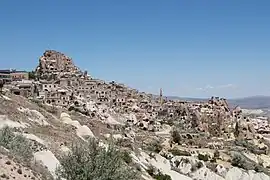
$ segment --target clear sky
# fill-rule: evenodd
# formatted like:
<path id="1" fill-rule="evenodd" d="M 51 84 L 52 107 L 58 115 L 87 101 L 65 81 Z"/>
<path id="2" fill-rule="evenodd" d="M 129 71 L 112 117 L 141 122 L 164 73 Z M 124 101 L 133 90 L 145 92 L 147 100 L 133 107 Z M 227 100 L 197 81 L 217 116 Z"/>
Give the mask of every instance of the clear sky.
<path id="1" fill-rule="evenodd" d="M 165 95 L 174 95 L 188 97 L 208 97 L 214 95 L 229 98 L 257 95 L 270 95 L 270 0 L 252 0 L 139 0 L 48 0 L 44 1 L 34 0 L 0 0 L 0 68 L 13 68 L 30 70 L 38 65 L 38 59 L 46 49 L 53 49 L 64 53 L 73 58 L 74 62 L 83 70 L 87 69 L 92 76 L 106 80 L 114 80 L 123 83 L 146 92 L 157 93 L 162 86 Z"/>

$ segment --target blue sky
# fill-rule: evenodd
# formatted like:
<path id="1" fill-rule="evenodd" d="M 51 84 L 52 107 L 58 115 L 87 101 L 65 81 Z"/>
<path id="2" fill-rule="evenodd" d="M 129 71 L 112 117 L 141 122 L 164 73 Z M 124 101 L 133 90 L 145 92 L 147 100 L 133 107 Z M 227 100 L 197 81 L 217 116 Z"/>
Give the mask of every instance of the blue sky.
<path id="1" fill-rule="evenodd" d="M 188 97 L 208 97 L 213 95 L 231 98 L 255 95 L 270 95 L 270 13 L 270 0 L 264 0 L 257 1 L 251 0 L 228 0 L 224 1 L 208 0 L 201 1 L 195 0 L 138 0 L 134 1 L 120 0 L 98 0 L 94 1 L 54 0 L 41 1 L 33 0 L 22 1 L 8 0 L 1 0 L 0 5 L 0 51 L 1 55 L 0 68 L 12 68 L 32 70 L 38 63 L 38 59 L 46 49 L 52 49 L 60 51 L 72 57 L 75 63 L 83 69 L 87 69 L 90 74 L 101 79 L 118 81 L 147 92 L 157 93 L 162 86 L 166 95 L 174 95 Z"/>

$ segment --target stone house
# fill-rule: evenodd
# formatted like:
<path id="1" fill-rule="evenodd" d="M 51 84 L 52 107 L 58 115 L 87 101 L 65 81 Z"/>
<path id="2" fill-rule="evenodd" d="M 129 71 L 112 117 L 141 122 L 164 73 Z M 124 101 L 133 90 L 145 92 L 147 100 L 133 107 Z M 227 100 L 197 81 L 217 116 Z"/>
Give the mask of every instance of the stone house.
<path id="1" fill-rule="evenodd" d="M 10 75 L 10 70 L 0 70 L 0 79 L 4 81 L 6 83 L 10 83 L 12 80 L 11 73 Z"/>
<path id="2" fill-rule="evenodd" d="M 34 92 L 34 86 L 33 81 L 27 80 L 24 80 L 20 81 L 13 81 L 11 85 L 11 88 L 10 89 L 13 94 L 20 95 L 26 97 L 28 97 L 33 96 Z"/>
<path id="3" fill-rule="evenodd" d="M 24 71 L 22 71 L 12 70 L 11 75 L 11 77 L 13 81 L 18 80 L 16 81 L 21 80 L 28 80 L 29 79 L 29 75 L 28 72 Z"/>
<path id="4" fill-rule="evenodd" d="M 12 81 L 15 81 L 28 80 L 29 78 L 28 72 L 24 71 L 18 71 L 14 69 L 11 69 L 7 70 L 0 70 L 0 80 L 1 78 L 4 82 L 9 83 Z"/>
<path id="5" fill-rule="evenodd" d="M 59 89 L 59 90 L 52 92 L 46 92 L 45 97 L 45 102 L 48 104 L 60 106 L 64 106 L 64 107 L 69 105 L 70 103 L 71 105 L 71 93 L 68 91 L 63 89 Z"/>

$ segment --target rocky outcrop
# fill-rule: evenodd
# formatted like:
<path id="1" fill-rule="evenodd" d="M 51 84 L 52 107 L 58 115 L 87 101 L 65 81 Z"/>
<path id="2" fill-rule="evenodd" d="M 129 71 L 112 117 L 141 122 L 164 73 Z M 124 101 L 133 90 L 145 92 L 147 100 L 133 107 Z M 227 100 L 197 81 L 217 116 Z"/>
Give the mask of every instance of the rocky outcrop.
<path id="1" fill-rule="evenodd" d="M 67 56 L 62 53 L 58 52 L 54 50 L 46 50 L 43 55 L 43 56 L 40 57 L 39 61 L 39 65 L 36 69 L 37 74 L 38 74 L 41 79 L 55 79 L 55 76 L 49 76 L 53 74 L 66 73 L 75 73 L 79 71 L 79 70 L 74 64 L 71 58 Z"/>

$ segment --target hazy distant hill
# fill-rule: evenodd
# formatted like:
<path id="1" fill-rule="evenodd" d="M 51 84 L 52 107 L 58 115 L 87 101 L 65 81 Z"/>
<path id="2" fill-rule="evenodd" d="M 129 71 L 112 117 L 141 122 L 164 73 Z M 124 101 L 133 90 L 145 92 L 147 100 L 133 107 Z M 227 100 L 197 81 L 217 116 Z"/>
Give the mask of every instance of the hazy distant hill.
<path id="1" fill-rule="evenodd" d="M 249 97 L 234 99 L 228 99 L 228 102 L 230 107 L 234 107 L 238 105 L 242 108 L 251 109 L 270 109 L 270 96 L 251 96 L 253 97 Z M 167 98 L 172 99 L 180 99 L 190 101 L 206 101 L 209 99 L 201 98 L 190 98 L 182 97 L 170 96 Z"/>
<path id="2" fill-rule="evenodd" d="M 229 102 L 230 104 L 235 106 L 238 105 L 243 108 L 252 109 L 270 109 L 270 96 L 252 96 L 254 97 L 249 97 L 237 99 L 233 99 L 229 100 Z"/>

